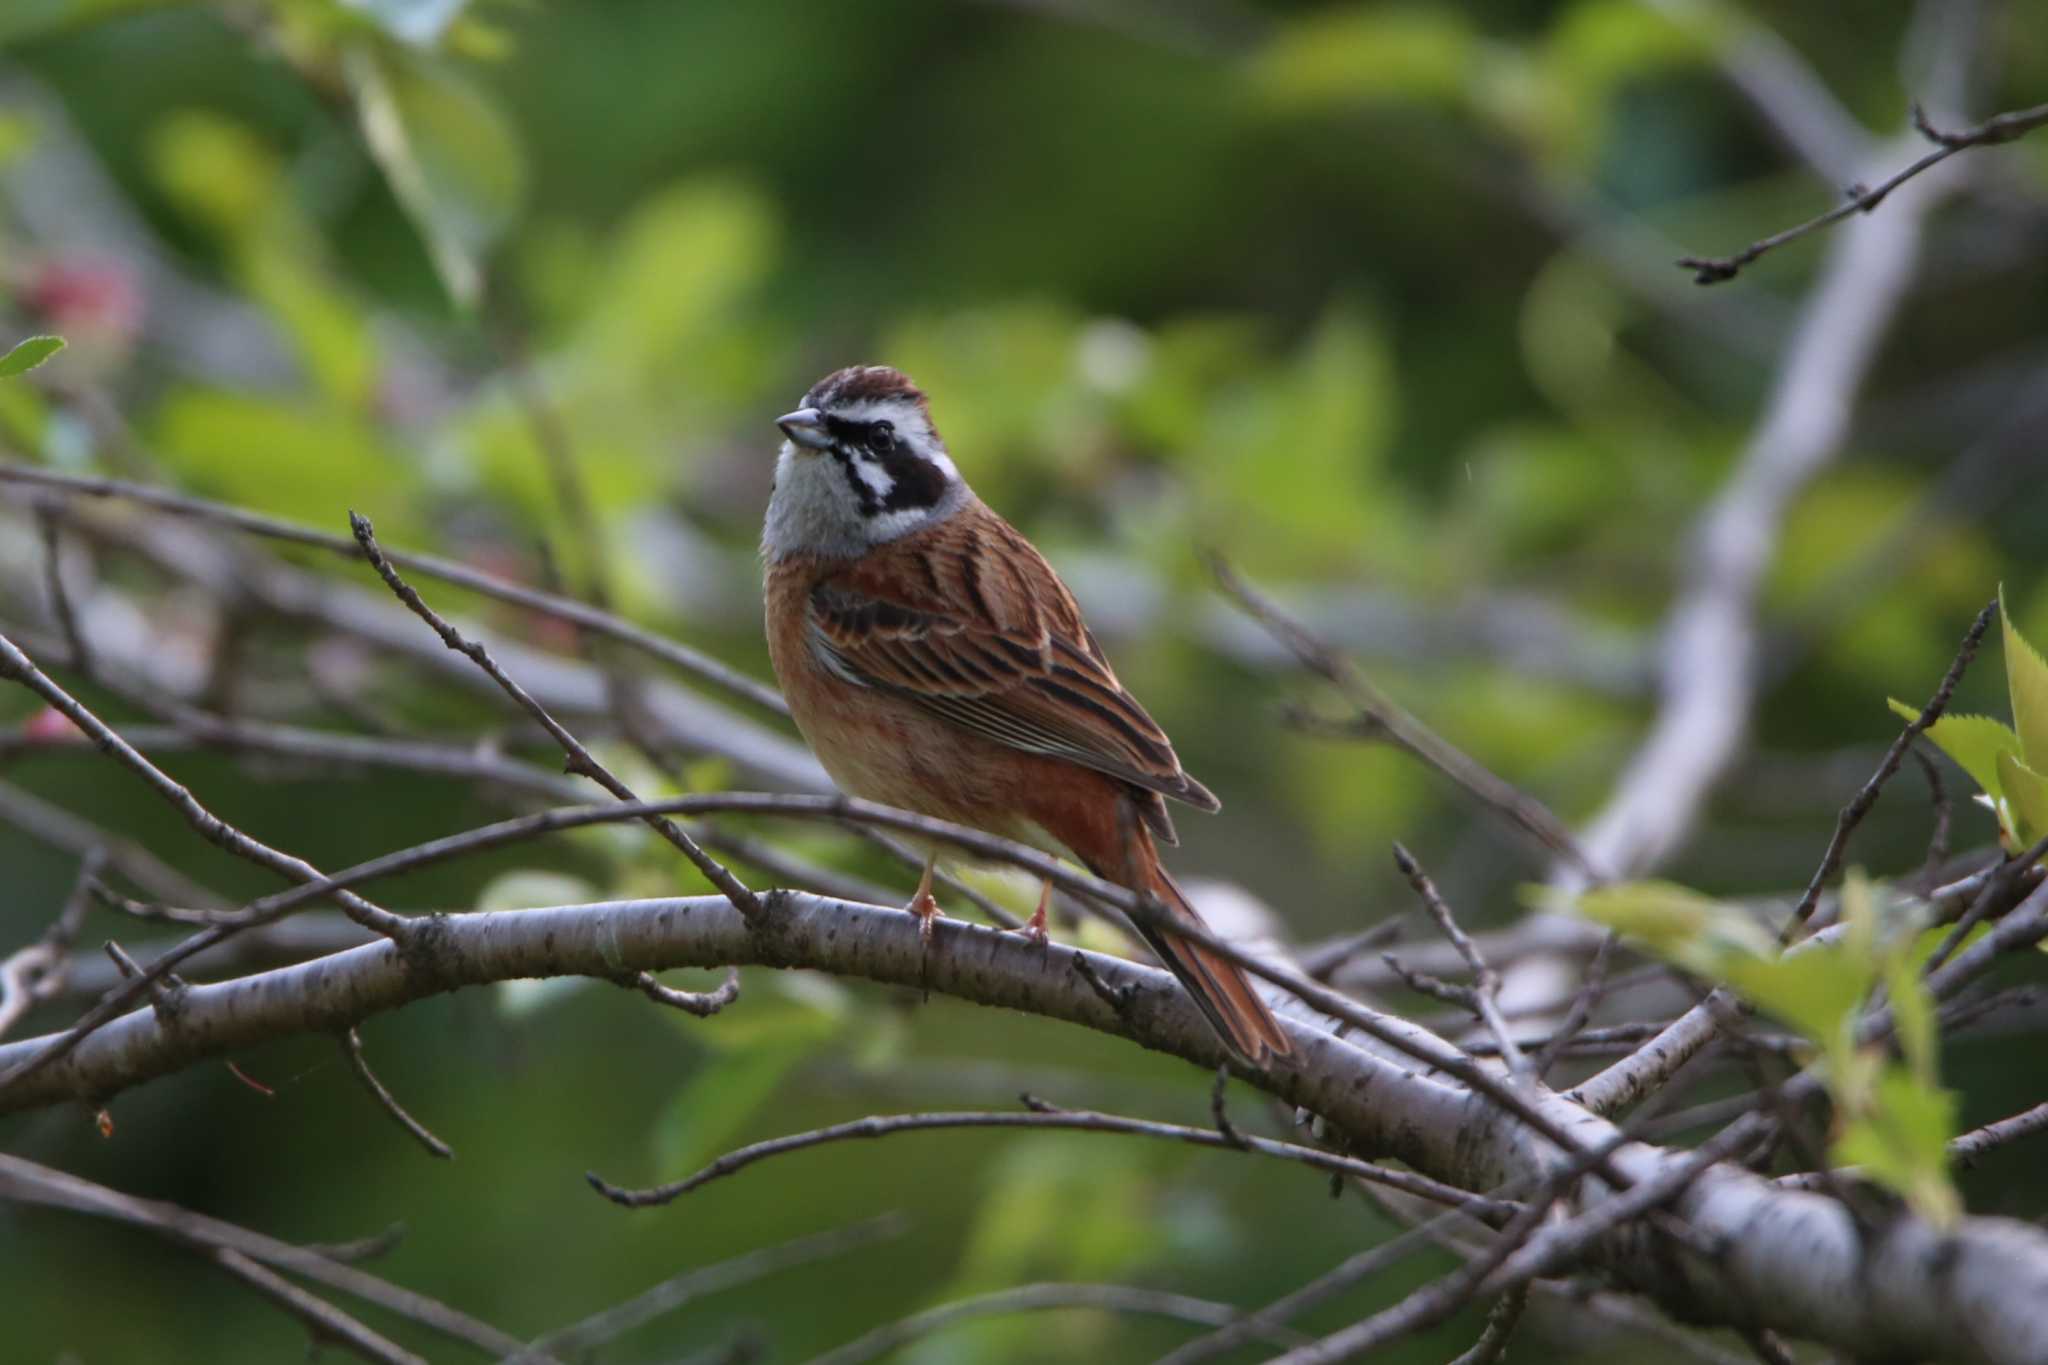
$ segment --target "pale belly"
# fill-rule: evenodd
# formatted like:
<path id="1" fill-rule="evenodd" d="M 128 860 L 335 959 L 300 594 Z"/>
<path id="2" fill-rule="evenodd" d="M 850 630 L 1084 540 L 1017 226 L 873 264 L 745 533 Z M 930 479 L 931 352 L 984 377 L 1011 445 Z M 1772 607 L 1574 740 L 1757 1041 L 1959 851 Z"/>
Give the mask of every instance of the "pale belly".
<path id="1" fill-rule="evenodd" d="M 791 696 L 793 718 L 837 787 L 846 794 L 979 829 L 1064 858 L 1070 852 L 1034 821 L 1019 814 L 1017 794 L 1008 789 L 1016 757 L 976 735 L 964 732 L 898 698 L 886 696 L 831 697 L 814 694 L 801 701 Z"/>

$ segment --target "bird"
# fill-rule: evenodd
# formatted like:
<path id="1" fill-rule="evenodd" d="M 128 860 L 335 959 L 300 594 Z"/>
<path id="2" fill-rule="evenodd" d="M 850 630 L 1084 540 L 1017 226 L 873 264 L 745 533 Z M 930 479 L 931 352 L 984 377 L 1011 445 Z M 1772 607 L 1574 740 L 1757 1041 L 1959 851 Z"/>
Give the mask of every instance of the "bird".
<path id="1" fill-rule="evenodd" d="M 1066 585 L 1029 540 L 973 493 L 933 424 L 928 397 L 904 374 L 884 365 L 838 369 L 811 386 L 796 409 L 775 420 L 782 434 L 763 530 L 765 628 L 772 665 L 799 731 L 844 793 L 992 833 L 1074 861 L 1104 880 L 1155 898 L 1174 920 L 1202 927 L 1201 917 L 1161 864 L 1158 845 L 1179 843 L 1166 799 L 1214 813 L 1219 799 L 1184 770 L 1167 736 L 1119 680 Z M 1189 992 L 1225 1044 L 1241 1059 L 1259 1066 L 1292 1052 L 1289 1038 L 1239 967 L 1199 944 L 1142 922 L 1132 926 Z M 932 893 L 934 847 L 910 904 L 928 946 L 938 906 Z M 1048 882 L 1026 932 L 1043 945 Z"/>

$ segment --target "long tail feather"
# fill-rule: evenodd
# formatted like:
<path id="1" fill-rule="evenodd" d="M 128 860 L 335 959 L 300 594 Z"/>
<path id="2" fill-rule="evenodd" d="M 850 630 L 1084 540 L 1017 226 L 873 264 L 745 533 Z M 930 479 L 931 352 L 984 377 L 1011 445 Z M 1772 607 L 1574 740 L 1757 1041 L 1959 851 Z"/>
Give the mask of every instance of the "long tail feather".
<path id="1" fill-rule="evenodd" d="M 1255 1065 L 1264 1065 L 1270 1056 L 1286 1056 L 1292 1052 L 1291 1042 L 1242 969 L 1202 947 L 1165 931 L 1136 924 L 1139 933 L 1186 988 L 1223 1039 L 1242 1057 Z M 1206 928 L 1204 921 L 1148 848 L 1144 860 L 1148 884 L 1144 888 L 1161 901 L 1176 917 Z"/>

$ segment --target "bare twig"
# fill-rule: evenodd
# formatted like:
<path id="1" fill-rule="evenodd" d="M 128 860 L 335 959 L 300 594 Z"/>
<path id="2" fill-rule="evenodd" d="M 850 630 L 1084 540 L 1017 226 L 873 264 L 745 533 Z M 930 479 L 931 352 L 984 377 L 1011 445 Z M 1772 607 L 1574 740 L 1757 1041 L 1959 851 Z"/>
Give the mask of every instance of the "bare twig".
<path id="1" fill-rule="evenodd" d="M 267 1266 L 284 1270 L 376 1305 L 447 1337 L 498 1356 L 520 1348 L 519 1340 L 439 1302 L 304 1248 L 172 1204 L 136 1198 L 8 1154 L 0 1154 L 0 1199 L 66 1209 L 132 1224 L 208 1252 L 231 1250 Z"/>
<path id="2" fill-rule="evenodd" d="M 213 1250 L 212 1259 L 227 1271 L 301 1321 L 312 1333 L 315 1346 L 334 1343 L 365 1359 L 389 1365 L 427 1365 L 425 1358 L 402 1348 L 330 1304 L 304 1290 L 242 1252 L 224 1247 Z"/>
<path id="3" fill-rule="evenodd" d="M 890 1214 L 801 1238 L 681 1272 L 622 1303 L 535 1339 L 529 1346 L 506 1355 L 502 1365 L 529 1365 L 552 1356 L 581 1360 L 601 1346 L 694 1300 L 751 1282 L 777 1272 L 900 1235 L 908 1225 L 901 1215 Z"/>
<path id="4" fill-rule="evenodd" d="M 56 708 L 89 737 L 98 748 L 137 775 L 176 810 L 201 836 L 232 854 L 298 881 L 315 881 L 323 875 L 309 863 L 264 844 L 216 816 L 180 784 L 166 775 L 68 692 L 49 678 L 8 638 L 0 634 L 0 677 L 21 683 Z M 406 921 L 350 893 L 337 893 L 335 902 L 363 927 L 396 940 L 404 940 L 411 929 Z"/>
<path id="5" fill-rule="evenodd" d="M 1514 1206 L 1481 1199 L 1475 1205 L 1471 1195 L 1422 1176 L 1317 1149 L 1247 1134 L 1232 1127 L 1206 1129 L 1091 1111 L 1054 1108 L 1040 1105 L 1026 1112 L 966 1111 L 873 1116 L 756 1143 L 727 1153 L 683 1180 L 644 1189 L 627 1189 L 585 1173 L 591 1186 L 614 1203 L 634 1208 L 660 1205 L 764 1159 L 842 1141 L 874 1139 L 905 1132 L 971 1128 L 1010 1128 L 1088 1132 L 1157 1138 L 1256 1153 L 1387 1186 L 1435 1202 L 1468 1206 L 1473 1216 L 1498 1220 L 1513 1215 Z"/>
<path id="6" fill-rule="evenodd" d="M 369 519 L 351 511 L 350 522 L 361 551 L 398 598 L 433 629 L 448 648 L 469 658 L 555 739 L 567 756 L 567 770 L 591 778 L 622 801 L 638 801 L 631 789 L 599 761 L 530 694 L 501 669 L 484 645 L 466 638 L 422 600 L 416 590 L 406 583 L 376 540 Z M 650 813 L 645 821 L 680 851 L 742 913 L 751 916 L 761 913 L 759 898 L 673 821 Z"/>
<path id="7" fill-rule="evenodd" d="M 431 1155 L 444 1159 L 454 1159 L 453 1150 L 409 1113 L 381 1082 L 369 1065 L 363 1051 L 358 1029 L 352 1025 L 341 1033 L 340 1039 L 343 1051 L 353 1072 L 387 1113 Z"/>
<path id="8" fill-rule="evenodd" d="M 720 986 L 709 992 L 686 992 L 665 986 L 650 972 L 643 971 L 634 975 L 625 983 L 658 1004 L 678 1009 L 700 1018 L 710 1017 L 738 999 L 740 992 L 740 974 L 736 967 L 728 968 L 726 979 Z"/>
<path id="9" fill-rule="evenodd" d="M 1452 1207 L 1373 1247 L 1353 1255 L 1329 1271 L 1216 1332 L 1183 1345 L 1159 1359 L 1155 1365 L 1199 1365 L 1225 1355 L 1262 1334 L 1283 1328 L 1284 1324 L 1398 1263 L 1410 1254 L 1427 1246 L 1435 1235 L 1467 1215 L 1464 1207 Z M 1506 1185 L 1492 1192 L 1492 1197 L 1500 1198 L 1528 1192 L 1535 1182 Z"/>
<path id="10" fill-rule="evenodd" d="M 779 715 L 787 715 L 787 706 L 776 691 L 707 655 L 640 628 L 612 614 L 562 596 L 540 592 L 447 559 L 410 551 L 385 551 L 390 562 L 403 569 L 564 620 L 636 648 L 726 692 Z M 351 539 L 278 518 L 133 482 L 67 474 L 36 466 L 0 462 L 0 482 L 30 484 L 75 496 L 120 498 L 164 511 L 272 539 L 330 550 L 353 559 L 362 555 Z"/>
<path id="11" fill-rule="evenodd" d="M 1751 243 L 1741 251 L 1726 257 L 1680 257 L 1678 266 L 1694 271 L 1695 283 L 1708 286 L 1734 278 L 1742 269 L 1770 251 L 1851 216 L 1872 211 L 1901 186 L 1962 150 L 2012 141 L 2048 123 L 2048 104 L 2001 114 L 1960 132 L 1943 132 L 1933 127 L 1918 104 L 1913 107 L 1913 127 L 1937 147 L 1873 187 L 1854 186 L 1842 204 L 1802 223 Z"/>
<path id="12" fill-rule="evenodd" d="M 70 949 L 78 937 L 90 899 L 89 890 L 106 855 L 100 849 L 91 849 L 84 855 L 74 885 L 51 925 L 35 943 L 25 946 L 0 961 L 0 1036 L 4 1036 L 33 1004 L 59 994 L 64 988 Z"/>
<path id="13" fill-rule="evenodd" d="M 1936 883 L 1940 870 L 1950 856 L 1950 841 L 1953 810 L 1938 764 L 1925 752 L 1924 747 L 1916 744 L 1909 751 L 1922 771 L 1929 789 L 1929 800 L 1934 812 L 1934 826 L 1930 836 L 1922 873 L 1914 884 L 1923 894 Z"/>
<path id="14" fill-rule="evenodd" d="M 1598 1004 L 1611 986 L 1608 977 L 1609 965 L 1619 942 L 1619 934 L 1611 929 L 1601 938 L 1578 989 L 1574 994 L 1563 1019 L 1544 1045 L 1532 1067 L 1538 1080 L 1545 1080 L 1559 1057 L 1572 1048 Z"/>
<path id="15" fill-rule="evenodd" d="M 1930 976 L 1941 968 L 1958 949 L 1971 931 L 1998 907 L 2010 904 L 2011 897 L 2023 879 L 2036 877 L 2036 868 L 2044 856 L 2048 856 L 2048 834 L 2021 854 L 1999 864 L 1923 965 L 1923 974 Z"/>
<path id="16" fill-rule="evenodd" d="M 1501 1358 L 1519 1323 L 1528 1298 L 1528 1286 L 1524 1284 L 1508 1291 L 1495 1303 L 1481 1336 L 1472 1348 L 1455 1358 L 1449 1365 L 1490 1365 Z"/>
<path id="17" fill-rule="evenodd" d="M 47 844 L 81 856 L 99 849 L 106 857 L 108 868 L 155 896 L 181 904 L 224 908 L 227 902 L 155 856 L 139 843 L 111 832 L 14 784 L 0 781 L 0 820 Z M 81 742 L 80 750 L 91 751 Z"/>
<path id="18" fill-rule="evenodd" d="M 1647 1213 L 1678 1194 L 1710 1167 L 1755 1139 L 1763 1121 L 1754 1120 L 1732 1126 L 1658 1175 L 1564 1223 L 1541 1227 L 1542 1201 L 1532 1201 L 1527 1212 L 1511 1223 L 1488 1252 L 1453 1274 L 1423 1287 L 1393 1306 L 1320 1341 L 1276 1358 L 1272 1365 L 1322 1365 L 1360 1355 L 1448 1318 L 1472 1297 L 1511 1291 L 1554 1269 L 1605 1232 Z"/>
<path id="19" fill-rule="evenodd" d="M 1915 272 L 1922 224 L 1947 188 L 1940 177 L 1918 186 L 1885 214 L 1860 220 L 1833 242 L 1822 273 L 1774 370 L 1775 383 L 1732 476 L 1703 511 L 1691 535 L 1678 593 L 1667 615 L 1661 652 L 1661 699 L 1654 725 L 1582 836 L 1591 858 L 1617 876 L 1639 875 L 1668 856 L 1691 829 L 1701 806 L 1739 752 L 1757 690 L 1758 595 L 1794 499 L 1838 454 L 1848 430 L 1858 391 Z M 1552 880 L 1574 888 L 1584 880 L 1562 867 Z"/>
<path id="20" fill-rule="evenodd" d="M 94 659 L 79 624 L 62 572 L 61 522 L 58 511 L 49 502 L 39 502 L 35 510 L 44 551 L 44 570 L 46 590 L 52 616 L 57 622 L 67 644 L 70 666 L 82 677 L 92 679 L 95 675 Z"/>
<path id="21" fill-rule="evenodd" d="M 1545 851 L 1573 862 L 1594 882 L 1603 879 L 1567 827 L 1539 801 L 1513 786 L 1447 741 L 1380 692 L 1349 659 L 1320 640 L 1237 574 L 1221 556 L 1210 556 L 1210 567 L 1223 591 L 1291 651 L 1303 665 L 1338 688 L 1361 715 L 1365 736 L 1385 740 L 1430 766 L 1537 843 Z"/>
<path id="22" fill-rule="evenodd" d="M 1966 633 L 1948 669 L 1930 700 L 1889 746 L 1877 770 L 1839 814 L 1836 826 L 1821 862 L 1778 937 L 1781 945 L 1793 940 L 1811 916 L 1826 882 L 1834 877 L 1840 869 L 1850 836 L 1868 813 L 1918 737 L 1941 717 L 2000 607 L 1995 598 L 1982 609 Z"/>
<path id="23" fill-rule="evenodd" d="M 878 1328 L 849 1343 L 812 1359 L 807 1365 L 865 1365 L 958 1322 L 997 1315 L 1076 1308 L 1168 1318 L 1209 1327 L 1227 1326 L 1240 1316 L 1233 1306 L 1175 1293 L 1114 1284 L 1038 1283 L 1014 1286 L 936 1306 Z M 1289 1329 L 1259 1327 L 1248 1338 L 1289 1346 L 1304 1339 Z"/>
<path id="24" fill-rule="evenodd" d="M 1397 842 L 1392 847 L 1397 866 L 1443 933 L 1471 969 L 1473 980 L 1466 1002 L 1488 1029 L 1511 1073 L 1520 1074 L 1526 1071 L 1529 1063 L 1511 1034 L 1498 1009 L 1499 978 L 1461 927 L 1429 876 L 1403 845 Z"/>
<path id="25" fill-rule="evenodd" d="M 1165 972 L 1102 956 L 1091 960 L 1107 984 L 1136 988 L 1140 1002 L 1119 1019 L 1066 966 L 1013 936 L 959 921 L 941 921 L 929 953 L 908 915 L 785 892 L 765 926 L 746 921 L 719 896 L 453 916 L 441 922 L 435 974 L 413 972 L 393 945 L 376 941 L 330 958 L 220 985 L 193 986 L 176 1030 L 140 1010 L 89 1041 L 69 1067 L 0 1097 L 9 1112 L 82 1094 L 107 1094 L 206 1057 L 297 1032 L 324 1032 L 459 986 L 514 978 L 740 964 L 823 970 L 905 987 L 928 981 L 935 991 L 1111 1032 L 1213 1069 L 1226 1050 Z M 1860 1349 L 1869 1343 L 2002 1365 L 2040 1360 L 2048 1328 L 2031 1309 L 2033 1286 L 2048 1285 L 2048 1237 L 2012 1220 L 1972 1217 L 1943 1230 L 1903 1212 L 1873 1236 L 1855 1236 L 1831 1200 L 1783 1190 L 1725 1163 L 1671 1198 L 1670 1209 L 1719 1249 L 1706 1299 L 1690 1263 L 1644 1252 L 1634 1229 L 1600 1239 L 1599 1257 L 1620 1282 L 1689 1316 L 1747 1320 Z M 1242 1075 L 1280 1100 L 1313 1111 L 1360 1149 L 1393 1156 L 1435 1179 L 1486 1190 L 1607 1159 L 1636 1187 L 1672 1171 L 1685 1155 L 1634 1141 L 1564 1097 L 1531 1086 L 1528 1099 L 1587 1151 L 1575 1160 L 1501 1114 L 1491 1102 L 1423 1074 L 1416 1068 L 1288 1019 L 1303 1064 Z M 1616 1197 L 1605 1179 L 1580 1186 L 1579 1206 L 1595 1211 Z M 0 1066 L 46 1044 L 46 1040 L 0 1045 Z M 1969 1341 L 1955 1337 L 1961 1304 L 1971 1304 Z M 1984 959 L 1980 944 L 1950 966 L 1974 968 Z M 1746 1235 L 1761 1218 L 1778 1231 L 1767 1239 Z M 2048 932 L 2048 920 L 2030 914 L 2026 933 Z M 1985 951 L 2003 951 L 2024 937 L 2015 933 Z"/>
<path id="26" fill-rule="evenodd" d="M 2020 1113 L 1973 1130 L 1951 1141 L 1948 1146 L 1949 1153 L 1961 1166 L 1970 1167 L 1984 1154 L 2008 1143 L 2029 1137 L 2048 1129 L 2048 1103 L 2042 1103 Z"/>

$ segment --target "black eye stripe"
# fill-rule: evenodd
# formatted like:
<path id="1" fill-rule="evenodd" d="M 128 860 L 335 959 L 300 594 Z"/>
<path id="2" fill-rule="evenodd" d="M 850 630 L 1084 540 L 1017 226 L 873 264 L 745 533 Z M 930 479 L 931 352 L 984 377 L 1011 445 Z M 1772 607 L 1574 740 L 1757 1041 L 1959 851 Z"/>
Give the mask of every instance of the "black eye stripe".
<path id="1" fill-rule="evenodd" d="M 861 421 L 827 413 L 823 422 L 834 441 L 828 452 L 839 466 L 864 518 L 873 518 L 885 513 L 935 507 L 946 494 L 950 478 L 939 464 L 914 448 L 888 419 Z M 855 467 L 856 461 L 865 461 L 879 467 L 889 478 L 887 493 L 879 497 Z"/>

